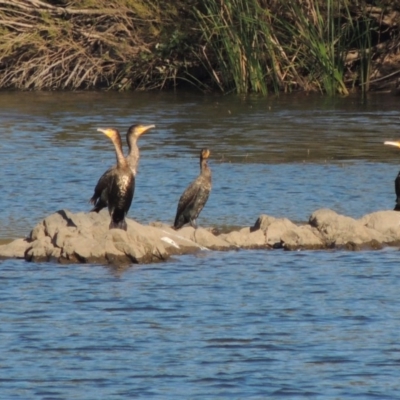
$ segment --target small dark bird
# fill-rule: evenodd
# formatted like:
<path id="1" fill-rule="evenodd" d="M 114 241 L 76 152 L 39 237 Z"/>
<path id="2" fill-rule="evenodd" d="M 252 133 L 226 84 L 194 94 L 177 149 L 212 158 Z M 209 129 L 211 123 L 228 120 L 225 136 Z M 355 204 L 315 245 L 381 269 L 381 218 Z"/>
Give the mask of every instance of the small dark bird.
<path id="1" fill-rule="evenodd" d="M 139 149 L 137 145 L 137 141 L 142 134 L 155 127 L 155 125 L 147 125 L 137 124 L 131 126 L 128 130 L 126 136 L 129 151 L 126 159 L 130 168 L 135 178 L 136 177 L 140 155 Z M 95 207 L 90 211 L 98 212 L 107 206 L 108 202 L 108 187 L 109 175 L 115 167 L 115 166 L 107 170 L 100 178 L 94 190 L 94 193 L 90 201 Z"/>
<path id="2" fill-rule="evenodd" d="M 394 182 L 395 184 L 396 203 L 394 209 L 396 211 L 400 211 L 400 172 L 399 172 Z M 384 144 L 387 145 L 391 145 L 400 148 L 400 141 L 385 141 Z"/>
<path id="3" fill-rule="evenodd" d="M 177 229 L 188 223 L 195 228 L 197 228 L 196 220 L 206 203 L 210 194 L 212 186 L 211 177 L 211 171 L 207 164 L 207 160 L 210 155 L 210 149 L 202 149 L 200 155 L 200 174 L 187 188 L 179 199 L 176 216 L 174 224 L 174 228 Z"/>
<path id="4" fill-rule="evenodd" d="M 127 230 L 127 225 L 125 218 L 131 205 L 134 193 L 135 177 L 123 153 L 122 148 L 121 138 L 118 130 L 110 128 L 105 129 L 97 129 L 110 138 L 114 145 L 117 161 L 117 165 L 107 171 L 107 179 L 104 179 L 103 185 L 107 193 L 108 208 L 111 219 L 109 229 L 120 229 Z"/>

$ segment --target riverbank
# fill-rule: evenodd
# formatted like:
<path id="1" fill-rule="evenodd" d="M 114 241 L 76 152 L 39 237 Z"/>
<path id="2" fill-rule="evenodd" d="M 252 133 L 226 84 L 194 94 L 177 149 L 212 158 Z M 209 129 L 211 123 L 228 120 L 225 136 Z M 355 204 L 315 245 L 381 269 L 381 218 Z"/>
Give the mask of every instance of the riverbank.
<path id="1" fill-rule="evenodd" d="M 24 90 L 65 90 L 88 89 L 143 90 L 175 88 L 190 86 L 205 91 L 248 93 L 253 92 L 265 94 L 272 92 L 309 91 L 346 94 L 353 90 L 386 90 L 397 94 L 397 80 L 400 76 L 400 6 L 384 0 L 379 7 L 372 5 L 360 5 L 355 1 L 321 2 L 317 0 L 306 2 L 291 2 L 276 0 L 266 4 L 261 0 L 157 1 L 146 2 L 117 0 L 92 2 L 86 0 L 70 3 L 62 0 L 56 1 L 0 0 L 2 27 L 0 31 L 0 88 Z"/>

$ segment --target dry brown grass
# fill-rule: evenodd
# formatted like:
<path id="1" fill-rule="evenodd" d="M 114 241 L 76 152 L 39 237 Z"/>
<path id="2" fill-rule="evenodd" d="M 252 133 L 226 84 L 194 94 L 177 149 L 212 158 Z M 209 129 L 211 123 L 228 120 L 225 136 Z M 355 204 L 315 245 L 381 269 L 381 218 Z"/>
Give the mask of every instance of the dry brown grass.
<path id="1" fill-rule="evenodd" d="M 224 92 L 233 91 L 246 93 L 250 91 L 265 93 L 270 91 L 315 90 L 324 86 L 323 82 L 321 68 L 323 59 L 314 50 L 322 48 L 317 42 L 314 47 L 301 36 L 301 29 L 312 28 L 317 33 L 327 25 L 319 18 L 327 12 L 327 0 L 265 0 L 241 1 L 245 11 L 252 2 L 257 15 L 252 10 L 248 17 L 236 9 L 226 12 L 228 4 L 238 3 L 231 0 L 214 0 L 216 8 L 207 13 L 207 0 L 0 0 L 0 88 L 13 88 L 23 90 L 95 89 L 102 88 L 121 90 L 133 89 L 140 90 L 170 87 L 181 81 L 189 81 L 203 90 L 218 89 Z M 348 4 L 347 28 L 362 15 L 371 23 L 371 41 L 362 48 L 356 42 L 362 40 L 351 38 L 345 53 L 340 78 L 346 86 L 339 91 L 345 94 L 347 88 L 384 89 L 392 85 L 394 80 L 400 77 L 399 51 L 400 27 L 400 6 L 395 6 L 392 0 L 381 0 L 378 7 L 354 0 L 340 0 L 344 4 Z M 233 17 L 224 24 L 217 23 L 218 31 L 209 23 L 219 17 L 229 16 Z M 231 44 L 235 56 L 229 61 L 227 49 L 222 48 L 223 39 Z M 239 33 L 249 40 L 241 45 Z M 305 14 L 301 24 L 297 23 L 299 14 Z M 330 53 L 331 60 L 336 57 L 336 50 Z M 323 37 L 322 44 L 330 43 Z M 334 8 L 335 15 L 340 13 Z"/>
<path id="2" fill-rule="evenodd" d="M 162 17 L 171 16 L 171 21 L 177 9 L 163 10 L 162 14 L 156 2 L 126 0 L 122 1 L 94 0 L 80 0 L 69 2 L 67 6 L 57 6 L 44 1 L 34 0 L 0 0 L 0 87 L 5 88 L 9 87 L 26 90 L 33 89 L 79 89 L 103 87 L 120 89 L 160 87 L 169 77 L 167 70 L 160 74 L 157 56 L 154 52 L 160 32 L 159 25 Z"/>

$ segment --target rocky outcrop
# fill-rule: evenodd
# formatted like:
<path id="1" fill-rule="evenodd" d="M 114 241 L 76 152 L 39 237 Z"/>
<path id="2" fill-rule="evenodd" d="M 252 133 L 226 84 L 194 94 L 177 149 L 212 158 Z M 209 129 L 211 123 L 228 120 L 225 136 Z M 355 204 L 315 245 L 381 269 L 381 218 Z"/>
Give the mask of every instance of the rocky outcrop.
<path id="1" fill-rule="evenodd" d="M 309 224 L 317 229 L 327 247 L 353 248 L 355 249 L 364 247 L 375 248 L 381 248 L 383 244 L 388 242 L 387 237 L 380 232 L 367 226 L 362 220 L 358 220 L 345 216 L 340 215 L 329 209 L 321 209 L 316 211 L 309 217 Z M 397 213 L 390 210 L 390 213 Z"/>
<path id="2" fill-rule="evenodd" d="M 267 245 L 273 248 L 284 248 L 288 250 L 305 249 L 320 249 L 325 247 L 325 243 L 323 241 L 321 236 L 317 230 L 308 225 L 302 225 L 298 226 L 286 218 L 276 218 L 262 214 L 257 220 L 253 228 L 253 230 L 261 229 L 265 235 Z"/>
<path id="3" fill-rule="evenodd" d="M 277 218 L 262 214 L 252 227 L 246 227 L 217 235 L 213 234 L 211 229 L 186 227 L 176 231 L 166 224 L 155 222 L 148 225 L 142 225 L 131 219 L 127 219 L 128 227 L 127 232 L 118 229 L 108 230 L 109 216 L 106 210 L 99 213 L 72 213 L 67 210 L 61 210 L 49 216 L 35 226 L 27 238 L 15 240 L 8 244 L 0 245 L 0 258 L 20 258 L 30 261 L 53 261 L 61 263 L 83 263 L 122 264 L 145 263 L 163 261 L 174 255 L 189 254 L 203 250 L 260 249 L 282 248 L 288 250 L 341 248 L 355 250 L 366 248 L 379 249 L 386 245 L 400 245 L 400 212 L 390 211 L 380 211 L 366 215 L 358 220 L 338 214 L 330 209 L 319 209 L 311 215 L 308 223 L 296 224 L 286 218 Z"/>
<path id="4" fill-rule="evenodd" d="M 146 263 L 163 261 L 174 255 L 189 254 L 202 250 L 226 250 L 232 248 L 231 244 L 214 235 L 208 230 L 200 228 L 196 230 L 191 227 L 187 227 L 177 231 L 164 224 L 156 223 L 147 226 L 142 225 L 131 219 L 127 219 L 128 227 L 127 231 L 116 229 L 109 230 L 109 214 L 105 211 L 98 213 L 72 213 L 67 210 L 61 210 L 45 218 L 35 226 L 27 239 L 18 239 L 8 244 L 0 246 L 0 258 L 23 258 L 28 261 L 53 261 L 63 263 L 88 263 L 119 264 Z"/>

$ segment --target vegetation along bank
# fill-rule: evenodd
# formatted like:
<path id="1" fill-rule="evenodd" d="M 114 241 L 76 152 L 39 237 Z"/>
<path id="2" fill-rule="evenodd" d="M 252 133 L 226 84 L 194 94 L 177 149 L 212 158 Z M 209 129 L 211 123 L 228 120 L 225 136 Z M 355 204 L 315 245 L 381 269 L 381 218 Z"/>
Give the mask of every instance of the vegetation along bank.
<path id="1" fill-rule="evenodd" d="M 294 90 L 319 91 L 331 94 L 346 94 L 353 90 L 390 90 L 396 93 L 397 80 L 400 76 L 400 2 L 391 0 L 372 1 L 352 0 L 0 0 L 0 88 L 25 90 L 94 89 L 135 90 L 165 89 L 175 87 L 193 86 L 204 91 L 251 93 L 289 92 Z"/>

